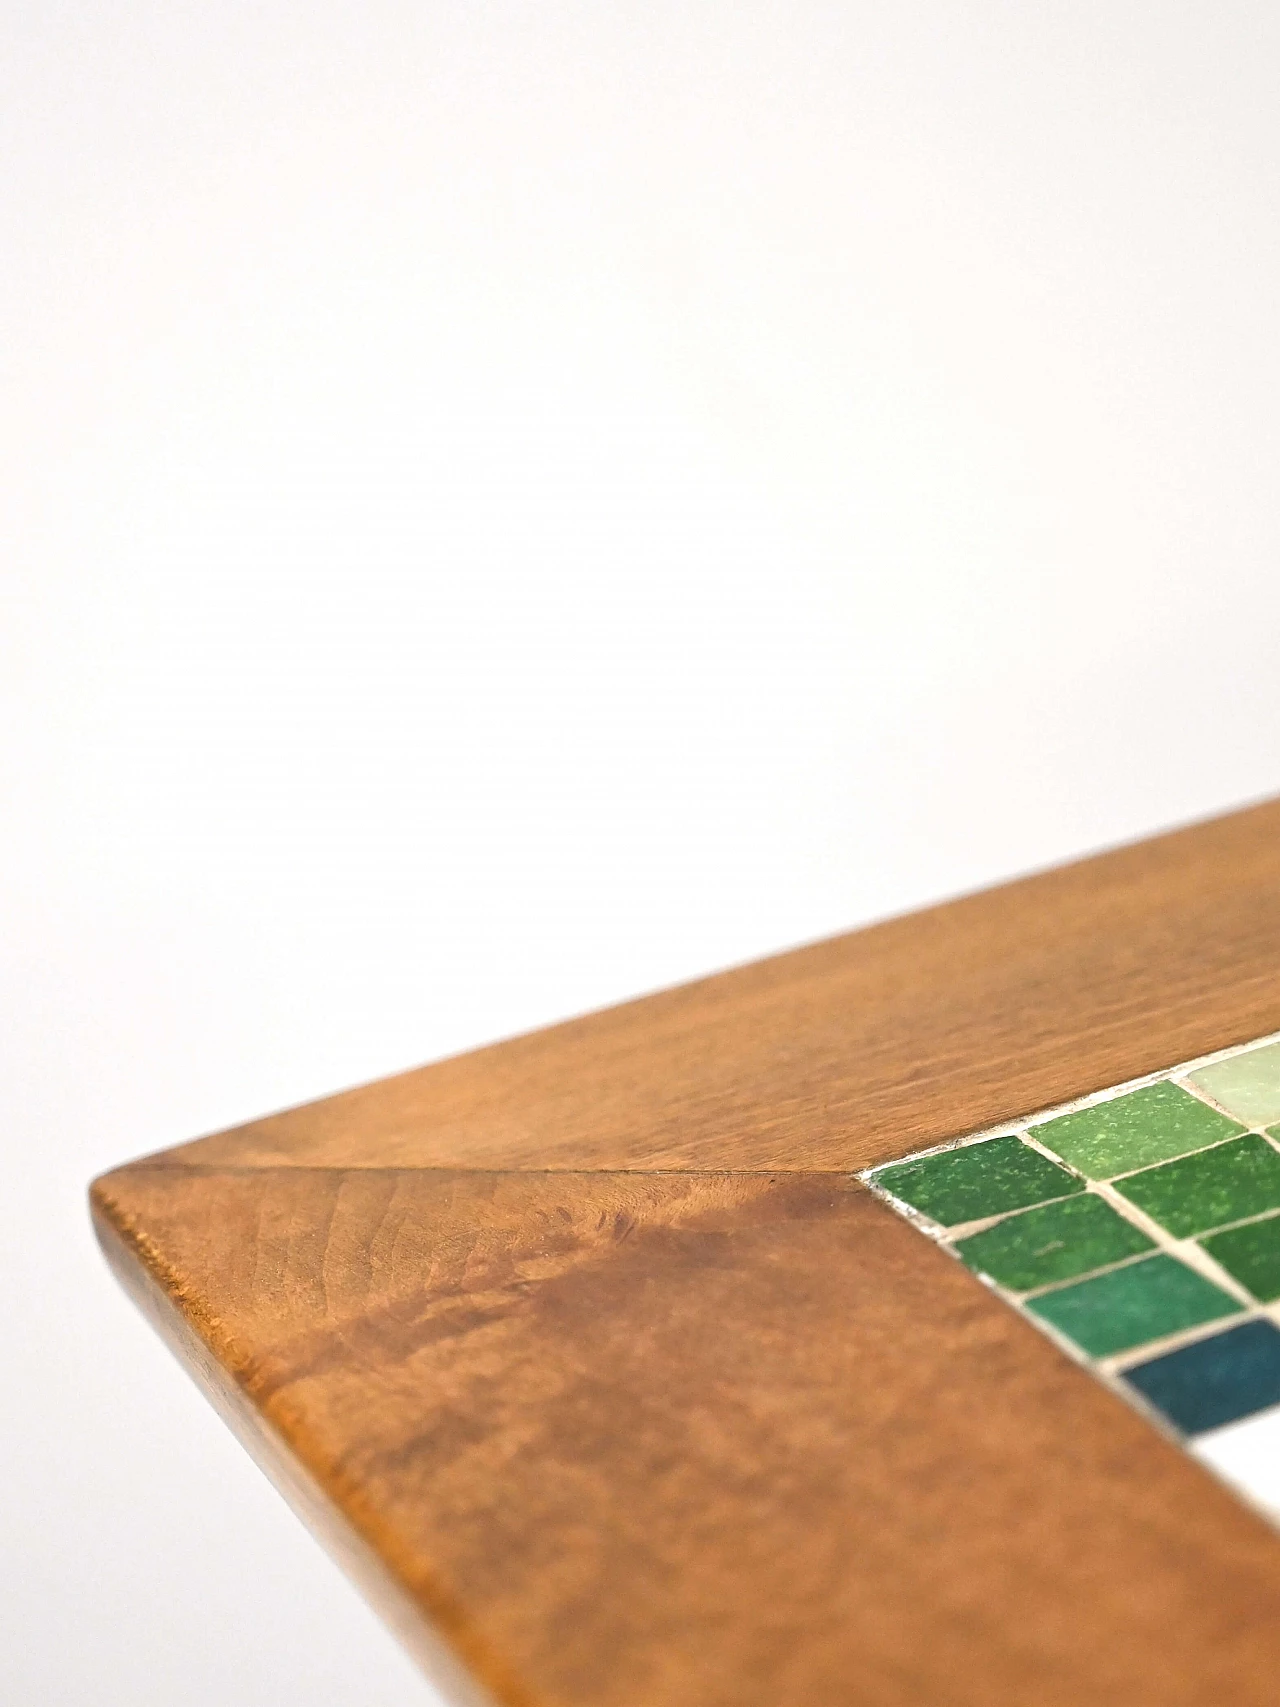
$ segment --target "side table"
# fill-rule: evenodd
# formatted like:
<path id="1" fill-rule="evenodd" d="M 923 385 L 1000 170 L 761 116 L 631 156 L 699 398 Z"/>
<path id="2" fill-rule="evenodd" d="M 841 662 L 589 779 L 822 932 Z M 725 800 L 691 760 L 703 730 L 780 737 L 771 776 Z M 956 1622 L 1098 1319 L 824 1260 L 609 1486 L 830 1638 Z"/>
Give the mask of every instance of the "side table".
<path id="1" fill-rule="evenodd" d="M 1280 1032 L 1280 803 L 1271 803 L 363 1087 L 123 1166 L 92 1186 L 94 1223 L 114 1270 L 268 1472 L 406 1639 L 450 1699 L 522 1707 L 1080 1707 L 1271 1706 L 1280 1674 L 1280 1535 L 1195 1445 L 1280 1401 L 1268 1382 L 1271 1173 L 1267 1063 L 1246 1047 Z M 1134 1373 L 1183 1356 L 1158 1382 Z"/>

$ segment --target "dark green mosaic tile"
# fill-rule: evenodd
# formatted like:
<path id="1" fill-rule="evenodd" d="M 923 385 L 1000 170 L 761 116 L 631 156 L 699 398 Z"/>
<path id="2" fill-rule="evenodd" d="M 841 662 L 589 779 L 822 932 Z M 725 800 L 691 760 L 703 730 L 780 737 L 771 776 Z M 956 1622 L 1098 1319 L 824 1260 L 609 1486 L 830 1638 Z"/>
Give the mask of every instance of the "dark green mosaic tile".
<path id="1" fill-rule="evenodd" d="M 1103 1180 L 1199 1149 L 1244 1130 L 1242 1126 L 1172 1083 L 1159 1083 L 1032 1128 L 1036 1140 L 1091 1178 Z"/>
<path id="2" fill-rule="evenodd" d="M 1097 1196 L 1089 1193 L 1024 1211 L 957 1243 L 956 1250 L 969 1266 L 987 1275 L 1012 1290 L 1021 1291 L 1076 1277 L 1152 1248 L 1154 1242 Z"/>
<path id="3" fill-rule="evenodd" d="M 1025 1308 L 1050 1323 L 1092 1356 L 1107 1356 L 1240 1311 L 1243 1306 L 1226 1292 L 1173 1257 L 1161 1253 L 1033 1298 Z"/>
<path id="4" fill-rule="evenodd" d="M 1272 1217 L 1207 1237 L 1199 1242 L 1219 1264 L 1261 1302 L 1268 1303 L 1280 1298 L 1280 1217 Z"/>
<path id="5" fill-rule="evenodd" d="M 1187 1237 L 1280 1207 L 1280 1153 L 1261 1136 L 1251 1135 L 1137 1174 L 1117 1182 L 1116 1189 L 1176 1237 Z"/>
<path id="6" fill-rule="evenodd" d="M 1023 1208 L 1084 1189 L 1081 1181 L 1013 1136 L 999 1138 L 880 1169 L 872 1176 L 876 1185 L 947 1227 Z"/>

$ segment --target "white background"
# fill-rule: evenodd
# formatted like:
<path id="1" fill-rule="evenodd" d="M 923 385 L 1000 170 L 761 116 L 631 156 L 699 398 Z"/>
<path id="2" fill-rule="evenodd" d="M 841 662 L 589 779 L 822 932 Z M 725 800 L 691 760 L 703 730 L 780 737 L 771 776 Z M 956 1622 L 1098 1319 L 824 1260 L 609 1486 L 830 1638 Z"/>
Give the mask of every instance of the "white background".
<path id="1" fill-rule="evenodd" d="M 0 18 L 0 700 L 3 1308 L 0 1651 L 13 1702 L 337 1707 L 426 1701 L 424 1687 L 113 1288 L 90 1242 L 82 1192 L 91 1174 L 128 1157 L 325 1091 L 1267 793 L 1280 779 L 1278 411 L 1280 407 L 1280 13 L 1272 2 L 759 1 L 68 4 L 7 0 Z"/>

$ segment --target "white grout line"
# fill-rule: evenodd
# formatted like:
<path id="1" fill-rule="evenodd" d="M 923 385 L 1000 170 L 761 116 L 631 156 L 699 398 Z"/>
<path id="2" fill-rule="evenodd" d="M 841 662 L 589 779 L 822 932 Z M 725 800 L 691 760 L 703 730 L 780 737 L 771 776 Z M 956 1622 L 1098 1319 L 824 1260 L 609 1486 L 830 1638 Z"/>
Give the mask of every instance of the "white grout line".
<path id="1" fill-rule="evenodd" d="M 1105 1182 L 1098 1182 L 1097 1192 L 1132 1224 L 1151 1238 L 1158 1248 L 1193 1268 L 1244 1304 L 1254 1306 L 1253 1296 L 1194 1243 L 1194 1238 L 1177 1239 L 1151 1217 Z"/>
<path id="2" fill-rule="evenodd" d="M 1110 1181 L 1118 1181 L 1205 1153 L 1251 1136 L 1261 1137 L 1272 1148 L 1276 1147 L 1266 1132 L 1251 1128 L 1246 1128 L 1185 1151 L 1181 1151 L 1157 1161 L 1108 1177 Z"/>
<path id="3" fill-rule="evenodd" d="M 1087 1280 L 1098 1278 L 1137 1264 L 1159 1254 L 1168 1254 L 1158 1251 L 1147 1249 L 1132 1254 L 1065 1280 L 1051 1281 L 1021 1293 L 1009 1293 L 1012 1301 L 1028 1304 L 1052 1293 L 1063 1290 Z"/>
<path id="4" fill-rule="evenodd" d="M 1117 1375 L 1198 1341 L 1258 1319 L 1265 1319 L 1276 1322 L 1273 1308 L 1251 1303 L 1248 1307 L 1229 1315 L 1223 1315 L 1180 1331 L 1095 1361 L 1096 1367 Z"/>

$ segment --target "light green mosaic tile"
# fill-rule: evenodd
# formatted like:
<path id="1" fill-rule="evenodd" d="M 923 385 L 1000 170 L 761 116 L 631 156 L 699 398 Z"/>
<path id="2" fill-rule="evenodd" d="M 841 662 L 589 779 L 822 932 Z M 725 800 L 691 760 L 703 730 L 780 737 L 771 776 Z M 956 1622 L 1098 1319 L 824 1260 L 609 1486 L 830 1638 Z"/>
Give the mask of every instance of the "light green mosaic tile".
<path id="1" fill-rule="evenodd" d="M 1048 1149 L 1092 1179 L 1104 1180 L 1194 1151 L 1244 1130 L 1240 1125 L 1176 1085 L 1166 1080 L 1032 1127 L 1032 1135 Z"/>
<path id="2" fill-rule="evenodd" d="M 1209 1095 L 1231 1114 L 1248 1125 L 1262 1127 L 1280 1121 L 1280 1042 L 1274 1042 L 1224 1059 L 1198 1070 L 1192 1075 L 1191 1082 Z"/>

